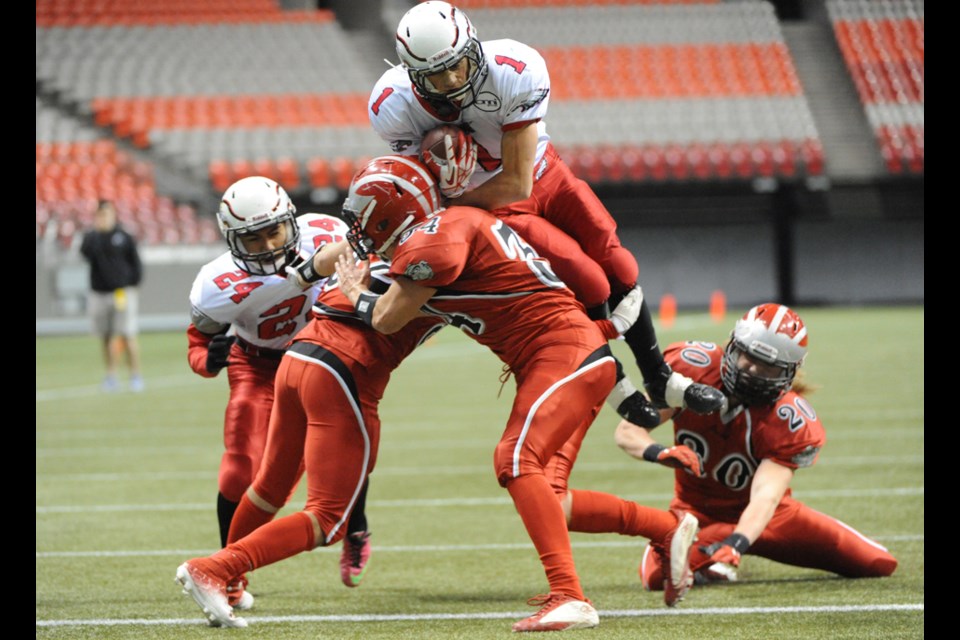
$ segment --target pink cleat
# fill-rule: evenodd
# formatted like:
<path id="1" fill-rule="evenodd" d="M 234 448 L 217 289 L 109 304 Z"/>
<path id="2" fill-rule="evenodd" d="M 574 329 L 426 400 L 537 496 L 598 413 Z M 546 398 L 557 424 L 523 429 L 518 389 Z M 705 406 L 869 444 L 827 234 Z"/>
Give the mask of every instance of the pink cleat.
<path id="1" fill-rule="evenodd" d="M 355 532 L 344 537 L 340 563 L 341 579 L 344 585 L 351 588 L 359 586 L 365 574 L 372 549 L 369 539 L 371 535 L 369 532 Z"/>

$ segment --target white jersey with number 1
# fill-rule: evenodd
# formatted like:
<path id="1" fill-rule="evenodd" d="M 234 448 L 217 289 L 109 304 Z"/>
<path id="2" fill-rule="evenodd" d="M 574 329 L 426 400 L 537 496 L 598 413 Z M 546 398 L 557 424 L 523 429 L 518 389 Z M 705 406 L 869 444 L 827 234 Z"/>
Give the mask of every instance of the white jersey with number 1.
<path id="1" fill-rule="evenodd" d="M 550 81 L 545 61 L 535 49 L 515 40 L 503 39 L 483 42 L 482 46 L 489 73 L 479 89 L 476 102 L 447 119 L 442 119 L 430 105 L 415 94 L 410 78 L 403 66 L 397 66 L 384 73 L 373 89 L 368 104 L 368 115 L 373 128 L 381 138 L 389 144 L 393 152 L 405 155 L 417 155 L 425 133 L 443 124 L 455 124 L 468 131 L 479 146 L 477 168 L 470 180 L 469 188 L 476 188 L 501 170 L 501 141 L 504 132 L 533 122 L 537 123 L 539 138 L 535 163 L 541 162 L 549 139 L 543 119 L 546 115 L 549 101 Z"/>

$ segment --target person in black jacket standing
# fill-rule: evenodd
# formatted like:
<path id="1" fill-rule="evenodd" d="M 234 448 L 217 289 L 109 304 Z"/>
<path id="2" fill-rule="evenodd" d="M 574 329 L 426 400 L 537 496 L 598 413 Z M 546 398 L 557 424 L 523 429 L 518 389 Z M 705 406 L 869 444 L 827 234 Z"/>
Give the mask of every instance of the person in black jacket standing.
<path id="1" fill-rule="evenodd" d="M 84 235 L 80 251 L 90 265 L 90 293 L 87 304 L 92 318 L 94 332 L 101 338 L 106 371 L 102 387 L 104 391 L 113 392 L 119 389 L 116 373 L 120 353 L 125 353 L 130 375 L 130 390 L 139 392 L 145 389 L 141 373 L 138 337 L 138 287 L 142 278 L 142 266 L 135 238 L 118 224 L 115 206 L 110 200 L 100 200 L 94 216 L 94 227 Z"/>

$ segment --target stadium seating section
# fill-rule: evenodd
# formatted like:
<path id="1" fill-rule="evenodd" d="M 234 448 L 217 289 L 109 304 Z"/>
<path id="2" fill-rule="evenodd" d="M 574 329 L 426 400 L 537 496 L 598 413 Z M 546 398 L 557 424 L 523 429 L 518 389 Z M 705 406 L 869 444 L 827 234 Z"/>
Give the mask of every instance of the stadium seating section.
<path id="1" fill-rule="evenodd" d="M 360 163 L 387 150 L 367 123 L 365 100 L 384 63 L 367 60 L 330 11 L 283 11 L 275 0 L 174 0 L 132 3 L 121 0 L 37 0 L 37 79 L 90 125 L 47 127 L 53 118 L 38 97 L 37 178 L 38 239 L 53 220 L 60 235 L 68 238 L 70 226 L 82 223 L 89 199 L 116 196 L 124 219 L 148 242 L 202 242 L 210 240 L 210 226 L 157 193 L 147 166 L 120 150 L 120 144 L 178 166 L 218 194 L 235 179 L 254 173 L 272 176 L 297 195 L 312 189 L 343 190 Z M 759 0 L 462 0 L 483 38 L 514 38 L 536 47 L 547 59 L 552 81 L 549 133 L 574 172 L 592 183 L 789 180 L 824 174 L 827 158 L 772 4 Z M 891 172 L 923 172 L 923 15 L 910 10 L 910 0 L 828 2 L 837 38 Z M 170 219 L 183 223 L 175 232 L 159 222 Z"/>
<path id="2" fill-rule="evenodd" d="M 922 174 L 924 167 L 924 28 L 923 3 L 906 0 L 898 2 L 884 1 L 830 0 L 827 4 L 839 46 L 877 140 L 881 154 L 889 171 L 894 174 Z"/>

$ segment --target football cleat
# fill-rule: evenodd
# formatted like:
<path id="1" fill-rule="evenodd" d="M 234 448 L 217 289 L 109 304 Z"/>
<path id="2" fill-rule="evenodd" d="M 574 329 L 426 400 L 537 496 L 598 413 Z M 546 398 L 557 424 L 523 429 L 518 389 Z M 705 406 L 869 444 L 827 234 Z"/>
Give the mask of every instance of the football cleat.
<path id="1" fill-rule="evenodd" d="M 368 538 L 372 535 L 368 532 L 355 532 L 344 537 L 340 561 L 341 578 L 344 585 L 351 588 L 359 586 L 365 574 L 369 558 L 372 552 L 372 548 Z"/>
<path id="2" fill-rule="evenodd" d="M 697 585 L 703 585 L 721 582 L 732 582 L 737 581 L 738 577 L 736 568 L 729 564 L 723 563 L 714 563 L 694 572 L 694 583 Z"/>
<path id="3" fill-rule="evenodd" d="M 633 424 L 648 428 L 653 428 L 659 426 L 661 419 L 660 413 L 640 391 L 636 391 L 620 403 L 616 409 L 617 413 L 622 418 Z"/>
<path id="4" fill-rule="evenodd" d="M 254 597 L 246 588 L 248 584 L 248 579 L 244 576 L 233 581 L 226 585 L 226 591 L 228 602 L 235 611 L 242 610 L 251 610 L 254 604 Z"/>
<path id="5" fill-rule="evenodd" d="M 176 582 L 181 585 L 185 594 L 190 595 L 202 611 L 212 627 L 246 628 L 248 624 L 246 620 L 235 616 L 234 612 L 228 601 L 226 590 L 226 586 L 223 581 L 216 577 L 203 571 L 189 562 L 185 562 L 178 567 L 175 578 Z"/>
<path id="6" fill-rule="evenodd" d="M 622 363 L 616 358 L 616 383 L 606 399 L 607 404 L 617 412 L 620 417 L 632 423 L 643 427 L 652 428 L 658 426 L 661 422 L 661 417 L 659 412 L 650 402 L 643 393 L 639 392 L 632 382 L 624 373 Z"/>
<path id="7" fill-rule="evenodd" d="M 512 627 L 513 632 L 559 631 L 597 627 L 599 623 L 599 617 L 596 610 L 589 601 L 576 599 L 564 594 L 553 593 L 545 595 L 540 595 L 528 600 L 528 605 L 541 607 L 538 612 L 531 616 L 517 622 Z"/>
<path id="8" fill-rule="evenodd" d="M 693 575 L 689 563 L 692 546 L 696 539 L 699 523 L 696 517 L 686 511 L 672 510 L 678 519 L 677 526 L 662 540 L 651 544 L 652 549 L 659 557 L 663 577 L 664 599 L 666 606 L 673 607 L 682 600 L 693 583 Z M 641 565 L 641 579 L 643 579 L 643 565 Z"/>

